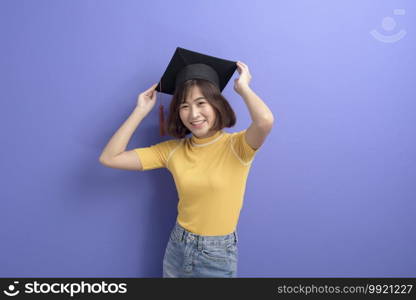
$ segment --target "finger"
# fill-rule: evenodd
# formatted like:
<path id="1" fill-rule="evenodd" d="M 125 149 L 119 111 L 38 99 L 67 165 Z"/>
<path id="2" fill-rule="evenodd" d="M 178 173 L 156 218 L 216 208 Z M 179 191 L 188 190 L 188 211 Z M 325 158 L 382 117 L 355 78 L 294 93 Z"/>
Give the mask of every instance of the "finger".
<path id="1" fill-rule="evenodd" d="M 245 67 L 241 66 L 242 67 L 238 67 L 239 73 L 240 74 L 244 74 L 248 72 L 248 71 Z"/>
<path id="2" fill-rule="evenodd" d="M 238 68 L 239 71 L 240 69 L 239 73 L 245 73 L 247 70 L 245 67 L 241 66 L 239 67 Z"/>
<path id="3" fill-rule="evenodd" d="M 146 90 L 146 93 L 151 92 L 154 90 L 155 90 L 156 86 L 157 88 L 158 83 L 154 83 L 156 84 L 153 84 L 150 88 Z"/>
<path id="4" fill-rule="evenodd" d="M 158 91 L 154 89 L 152 93 L 152 97 L 156 97 Z"/>
<path id="5" fill-rule="evenodd" d="M 245 63 L 241 62 L 239 63 L 241 64 L 243 68 L 247 68 L 248 70 L 248 67 Z"/>
<path id="6" fill-rule="evenodd" d="M 149 97 L 153 97 L 153 95 L 157 92 L 155 91 L 149 91 L 144 94 Z"/>

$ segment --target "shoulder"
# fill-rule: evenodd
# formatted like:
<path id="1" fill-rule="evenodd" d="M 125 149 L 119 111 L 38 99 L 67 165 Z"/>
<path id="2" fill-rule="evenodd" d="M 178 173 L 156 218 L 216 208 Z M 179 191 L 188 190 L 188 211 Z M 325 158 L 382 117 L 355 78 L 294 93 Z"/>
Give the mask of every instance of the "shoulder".
<path id="1" fill-rule="evenodd" d="M 237 131 L 231 132 L 223 131 L 223 138 L 221 139 L 223 144 L 225 143 L 228 144 L 234 143 L 235 139 L 241 136 L 242 135 L 244 135 L 245 130 L 240 130 L 242 131 Z"/>
<path id="2" fill-rule="evenodd" d="M 160 142 L 155 145 L 159 145 L 170 146 L 175 146 L 181 144 L 186 138 L 179 139 L 173 138 L 172 139 L 168 139 Z"/>
<path id="3" fill-rule="evenodd" d="M 134 150 L 142 152 L 147 151 L 151 151 L 160 153 L 164 153 L 168 154 L 178 147 L 180 147 L 183 142 L 184 139 L 171 139 L 163 141 L 157 143 L 153 143 L 148 146 L 139 148 L 135 148 Z"/>
<path id="4" fill-rule="evenodd" d="M 238 131 L 227 133 L 229 132 L 225 132 L 226 136 L 228 139 L 233 140 L 239 138 L 240 138 L 245 135 L 247 129 L 242 130 Z"/>
<path id="5" fill-rule="evenodd" d="M 241 162 L 245 165 L 246 165 L 250 164 L 253 160 L 255 155 L 258 151 L 258 149 L 255 149 L 250 146 L 247 141 L 246 137 L 246 133 L 247 129 L 245 129 L 230 134 L 230 138 L 229 136 L 231 148 L 232 151 Z"/>

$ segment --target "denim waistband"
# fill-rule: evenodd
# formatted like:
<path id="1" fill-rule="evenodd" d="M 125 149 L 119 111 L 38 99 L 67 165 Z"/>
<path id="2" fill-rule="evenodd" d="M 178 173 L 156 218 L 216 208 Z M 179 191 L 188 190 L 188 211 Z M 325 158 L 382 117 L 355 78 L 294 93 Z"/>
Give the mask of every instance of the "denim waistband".
<path id="1" fill-rule="evenodd" d="M 198 243 L 204 244 L 217 245 L 226 244 L 232 242 L 237 243 L 238 239 L 237 232 L 235 231 L 229 234 L 225 235 L 210 236 L 200 235 L 193 233 L 189 231 L 184 228 L 176 221 L 174 228 L 172 232 L 177 240 L 181 241 L 190 240 L 194 240 Z"/>

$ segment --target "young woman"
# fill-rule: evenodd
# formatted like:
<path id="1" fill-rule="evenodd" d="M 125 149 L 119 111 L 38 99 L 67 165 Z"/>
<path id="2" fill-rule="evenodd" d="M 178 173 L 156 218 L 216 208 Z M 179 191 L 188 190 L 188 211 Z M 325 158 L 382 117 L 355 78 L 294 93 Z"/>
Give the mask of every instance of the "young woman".
<path id="1" fill-rule="evenodd" d="M 238 252 L 236 227 L 243 202 L 246 182 L 250 167 L 256 153 L 270 132 L 274 122 L 273 114 L 267 106 L 253 91 L 249 85 L 251 78 L 248 66 L 240 61 L 236 63 L 239 76 L 234 83 L 234 89 L 242 98 L 248 107 L 252 121 L 248 128 L 239 132 L 227 133 L 222 128 L 235 126 L 236 118 L 234 112 L 216 85 L 207 80 L 194 78 L 186 81 L 177 86 L 172 99 L 168 121 L 168 133 L 176 138 L 148 147 L 125 151 L 131 136 L 140 123 L 155 105 L 157 96 L 156 84 L 139 95 L 136 108 L 111 139 L 105 148 L 100 158 L 100 162 L 108 167 L 132 170 L 147 170 L 165 167 L 172 173 L 177 189 L 179 198 L 177 219 L 169 238 L 163 261 L 163 277 L 236 277 Z M 190 138 L 185 136 L 191 132 Z"/>

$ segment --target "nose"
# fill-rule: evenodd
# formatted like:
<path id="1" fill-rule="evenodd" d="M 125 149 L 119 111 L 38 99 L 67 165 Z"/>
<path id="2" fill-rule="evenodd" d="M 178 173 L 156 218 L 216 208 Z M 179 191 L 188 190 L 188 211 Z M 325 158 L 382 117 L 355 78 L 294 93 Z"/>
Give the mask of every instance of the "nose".
<path id="1" fill-rule="evenodd" d="M 190 112 L 192 119 L 196 119 L 194 118 L 199 115 L 199 109 L 197 108 L 191 108 L 191 114 Z"/>

